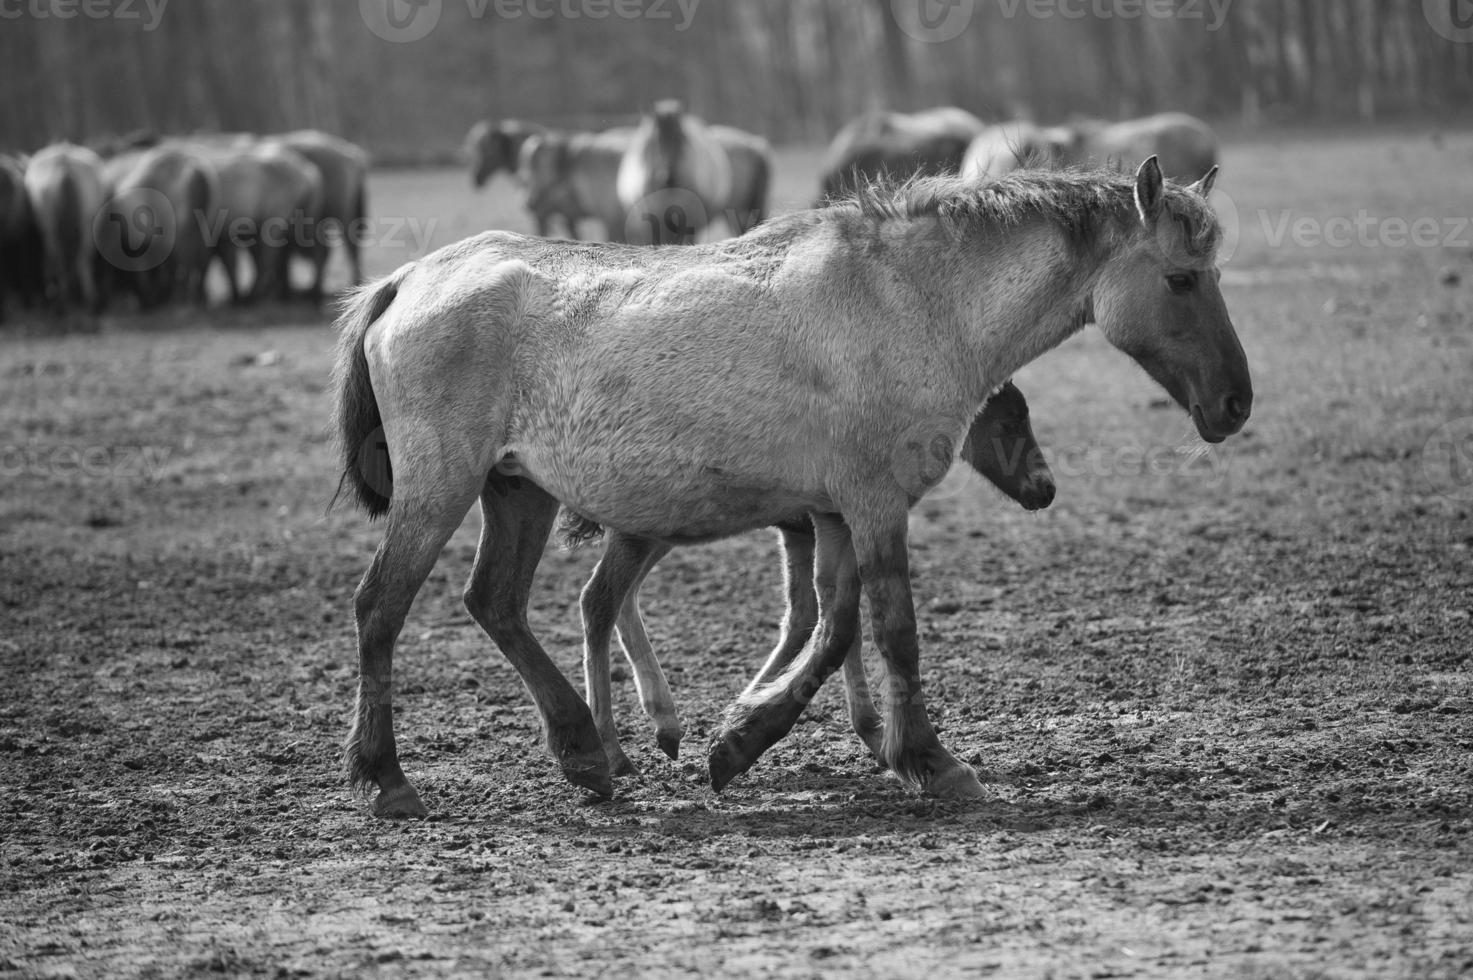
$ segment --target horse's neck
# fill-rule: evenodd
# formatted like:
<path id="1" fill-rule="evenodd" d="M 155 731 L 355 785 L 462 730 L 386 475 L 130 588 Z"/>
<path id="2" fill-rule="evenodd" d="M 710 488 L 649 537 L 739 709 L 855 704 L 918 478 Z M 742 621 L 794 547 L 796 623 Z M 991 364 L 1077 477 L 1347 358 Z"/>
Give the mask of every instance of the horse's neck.
<path id="1" fill-rule="evenodd" d="M 1022 367 L 1081 329 L 1084 310 L 1103 257 L 1081 258 L 1053 225 L 1040 220 L 992 231 L 986 237 L 963 240 L 943 253 L 939 262 L 933 254 L 931 267 L 951 281 L 953 331 L 959 360 L 966 374 L 965 384 L 982 398 Z"/>

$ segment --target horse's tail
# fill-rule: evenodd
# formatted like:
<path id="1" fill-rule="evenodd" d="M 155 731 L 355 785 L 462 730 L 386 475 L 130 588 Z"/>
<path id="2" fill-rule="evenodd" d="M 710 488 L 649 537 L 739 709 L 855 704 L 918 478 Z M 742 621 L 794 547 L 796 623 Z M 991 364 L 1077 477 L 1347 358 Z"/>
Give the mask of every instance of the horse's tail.
<path id="1" fill-rule="evenodd" d="M 604 530 L 602 526 L 593 520 L 571 510 L 564 509 L 557 531 L 558 537 L 565 548 L 574 549 L 602 537 Z"/>
<path id="2" fill-rule="evenodd" d="M 363 343 L 367 330 L 390 306 L 411 266 L 407 265 L 386 279 L 356 288 L 345 298 L 337 326 L 340 333 L 339 349 L 335 374 L 336 398 L 335 424 L 343 460 L 343 470 L 333 504 L 346 488 L 351 489 L 359 504 L 374 519 L 388 511 L 392 489 L 392 470 L 380 412 L 370 378 Z"/>

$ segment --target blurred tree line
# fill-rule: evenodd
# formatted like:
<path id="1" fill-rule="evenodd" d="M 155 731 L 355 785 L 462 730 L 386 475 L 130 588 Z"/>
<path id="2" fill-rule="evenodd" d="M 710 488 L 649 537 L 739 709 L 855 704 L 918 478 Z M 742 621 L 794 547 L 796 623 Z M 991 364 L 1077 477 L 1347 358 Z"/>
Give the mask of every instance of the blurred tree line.
<path id="1" fill-rule="evenodd" d="M 171 0 L 151 28 L 144 0 L 100 0 L 115 16 L 56 17 L 58 0 L 4 0 L 0 32 L 0 147 L 27 150 L 55 138 L 87 140 L 144 128 L 167 132 L 207 129 L 271 131 L 309 125 L 341 133 L 392 159 L 444 159 L 476 118 L 514 115 L 556 125 L 594 127 L 625 121 L 656 98 L 677 95 L 705 117 L 762 132 L 777 141 L 824 141 L 847 119 L 866 109 L 957 104 L 988 118 L 1025 115 L 1046 123 L 1076 115 L 1119 117 L 1176 107 L 1216 120 L 1385 119 L 1410 114 L 1465 115 L 1473 92 L 1473 44 L 1451 42 L 1432 29 L 1419 0 L 1182 0 L 1167 8 L 1155 0 L 959 0 L 971 15 L 960 35 L 940 43 L 917 40 L 892 14 L 892 0 L 698 0 L 688 19 L 676 0 L 421 0 L 400 10 L 439 17 L 423 39 L 396 43 L 371 31 L 357 0 Z"/>

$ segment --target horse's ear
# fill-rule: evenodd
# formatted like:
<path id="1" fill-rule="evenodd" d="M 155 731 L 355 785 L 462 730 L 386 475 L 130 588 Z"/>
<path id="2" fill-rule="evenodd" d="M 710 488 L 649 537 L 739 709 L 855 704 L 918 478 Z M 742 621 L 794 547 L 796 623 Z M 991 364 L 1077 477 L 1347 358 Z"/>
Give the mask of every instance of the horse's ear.
<path id="1" fill-rule="evenodd" d="M 1188 189 L 1205 198 L 1209 196 L 1219 169 L 1217 165 L 1213 165 L 1205 175 L 1191 185 Z"/>
<path id="2" fill-rule="evenodd" d="M 1139 216 L 1144 224 L 1153 225 L 1161 212 L 1164 200 L 1163 178 L 1157 157 L 1152 154 L 1139 168 L 1136 175 L 1135 200 Z"/>

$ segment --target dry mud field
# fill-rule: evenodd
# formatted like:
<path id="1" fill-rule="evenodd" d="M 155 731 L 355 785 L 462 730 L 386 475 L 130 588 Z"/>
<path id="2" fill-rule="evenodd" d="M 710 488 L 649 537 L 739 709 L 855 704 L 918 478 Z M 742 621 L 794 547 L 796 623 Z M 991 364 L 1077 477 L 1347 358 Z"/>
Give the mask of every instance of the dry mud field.
<path id="1" fill-rule="evenodd" d="M 324 319 L 294 309 L 108 318 L 97 331 L 10 326 L 0 339 L 0 976 L 882 976 L 1348 978 L 1449 978 L 1473 975 L 1473 566 L 1473 137 L 1410 131 L 1234 143 L 1220 181 L 1239 232 L 1223 286 L 1255 373 L 1256 407 L 1246 433 L 1208 451 L 1146 376 L 1090 329 L 1019 374 L 1059 483 L 1059 501 L 1034 517 L 957 472 L 913 513 L 913 561 L 929 700 L 944 741 L 983 773 L 990 797 L 973 805 L 919 798 L 883 775 L 849 731 L 837 682 L 822 691 L 791 736 L 718 797 L 707 788 L 703 749 L 720 713 L 773 644 L 781 611 L 774 538 L 767 532 L 674 553 L 649 579 L 644 606 L 686 722 L 685 753 L 676 764 L 659 753 L 624 672 L 615 687 L 624 745 L 644 772 L 600 802 L 567 785 L 543 750 L 536 715 L 513 672 L 460 606 L 478 521 L 469 516 L 419 598 L 396 657 L 400 755 L 433 814 L 427 821 L 380 823 L 348 789 L 339 759 L 356 677 L 350 596 L 380 533 L 346 506 L 327 511 L 337 472 L 327 429 L 331 333 Z M 475 197 L 459 172 L 378 174 L 372 210 L 385 218 L 436 218 L 431 245 L 491 226 L 526 227 L 506 184 Z M 598 555 L 549 549 L 534 592 L 532 622 L 559 665 L 578 676 L 578 591 Z M 806 199 L 816 153 L 784 155 L 782 203 Z M 379 247 L 371 263 L 381 273 L 414 254 L 414 243 Z M 1439 233 L 1416 244 L 1394 224 L 1426 218 Z"/>

